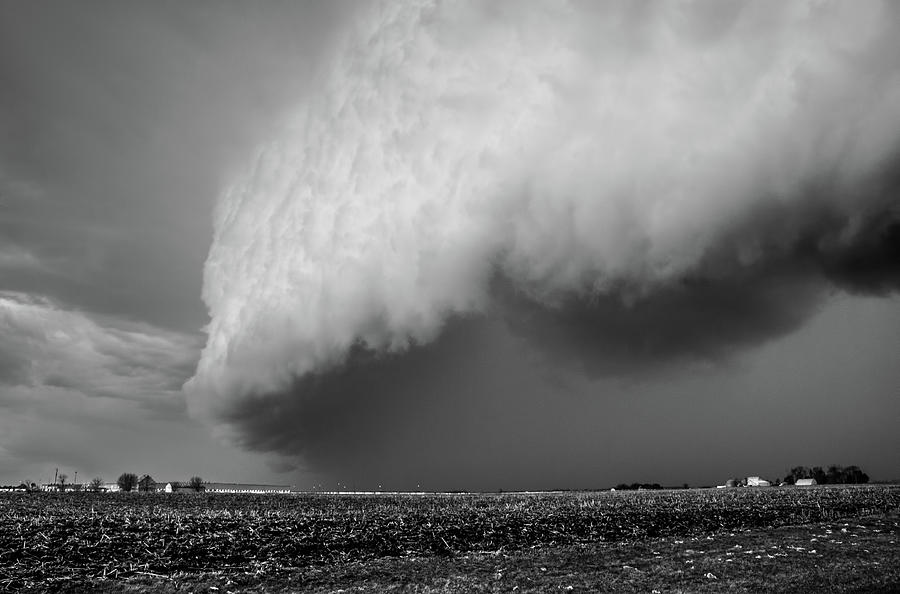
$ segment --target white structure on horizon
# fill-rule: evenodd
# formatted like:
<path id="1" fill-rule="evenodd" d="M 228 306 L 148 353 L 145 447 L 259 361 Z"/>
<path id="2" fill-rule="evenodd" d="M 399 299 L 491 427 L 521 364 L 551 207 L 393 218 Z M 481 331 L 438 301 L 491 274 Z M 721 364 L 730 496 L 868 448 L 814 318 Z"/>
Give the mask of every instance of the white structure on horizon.
<path id="1" fill-rule="evenodd" d="M 287 493 L 291 493 L 291 487 L 284 485 L 250 484 L 228 483 L 220 483 L 211 482 L 203 484 L 205 492 L 222 493 L 247 493 L 262 494 L 279 493 L 283 494 Z"/>
<path id="2" fill-rule="evenodd" d="M 751 476 L 746 479 L 747 486 L 762 487 L 771 486 L 771 482 L 768 481 L 757 476 Z"/>
<path id="3" fill-rule="evenodd" d="M 802 478 L 796 480 L 795 483 L 796 486 L 810 486 L 817 485 L 817 481 L 813 478 Z"/>
<path id="4" fill-rule="evenodd" d="M 286 494 L 292 492 L 291 486 L 282 485 L 252 484 L 230 483 L 204 482 L 200 491 L 208 493 L 238 493 L 261 494 Z M 186 483 L 176 482 L 168 482 L 166 483 L 157 483 L 157 491 L 166 493 L 181 492 L 194 492 L 194 489 Z"/>

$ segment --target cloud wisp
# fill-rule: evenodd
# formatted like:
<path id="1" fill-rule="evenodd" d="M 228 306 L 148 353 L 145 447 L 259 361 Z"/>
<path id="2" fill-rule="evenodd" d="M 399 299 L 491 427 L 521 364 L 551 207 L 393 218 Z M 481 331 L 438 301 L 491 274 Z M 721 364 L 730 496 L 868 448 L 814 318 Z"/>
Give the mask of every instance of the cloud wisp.
<path id="1" fill-rule="evenodd" d="M 464 419 L 501 405 L 516 408 L 508 393 L 552 393 L 536 368 L 564 361 L 594 375 L 620 374 L 679 361 L 714 360 L 800 328 L 831 288 L 886 295 L 900 287 L 900 43 L 895 39 L 900 10 L 890 2 L 794 2 L 751 4 L 725 2 L 636 5 L 632 3 L 381 3 L 349 19 L 317 92 L 300 104 L 280 135 L 264 145 L 218 204 L 203 293 L 211 315 L 208 341 L 188 390 L 191 409 L 224 424 L 248 447 L 300 455 L 319 468 L 345 468 L 366 449 L 384 445 L 394 460 L 415 443 L 416 394 L 428 393 L 429 411 L 442 410 L 474 440 L 491 438 Z M 347 420 L 346 432 L 324 428 L 322 418 Z"/>
<path id="2" fill-rule="evenodd" d="M 183 397 L 180 390 L 181 384 L 190 374 L 196 362 L 199 345 L 196 337 L 110 318 L 94 317 L 78 311 L 66 309 L 46 298 L 22 293 L 0 292 L 0 333 L 5 337 L 0 347 L 0 385 L 49 392 L 57 388 L 80 393 L 88 397 L 100 397 L 134 401 L 152 410 L 183 410 Z"/>

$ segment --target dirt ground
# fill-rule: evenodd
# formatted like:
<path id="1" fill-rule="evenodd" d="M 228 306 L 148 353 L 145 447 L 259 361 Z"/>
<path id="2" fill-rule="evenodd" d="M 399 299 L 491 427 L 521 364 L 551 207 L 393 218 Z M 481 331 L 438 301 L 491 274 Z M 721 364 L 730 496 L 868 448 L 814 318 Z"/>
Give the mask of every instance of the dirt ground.
<path id="1" fill-rule="evenodd" d="M 595 544 L 445 556 L 381 558 L 369 561 L 305 568 L 267 574 L 221 575 L 214 573 L 169 576 L 139 575 L 125 581 L 95 580 L 85 583 L 57 583 L 46 590 L 69 592 L 193 593 L 282 592 L 409 592 L 432 593 L 493 592 L 834 592 L 900 592 L 900 514 L 853 519 L 800 526 L 751 530 L 685 538 L 672 537 L 606 544 Z"/>

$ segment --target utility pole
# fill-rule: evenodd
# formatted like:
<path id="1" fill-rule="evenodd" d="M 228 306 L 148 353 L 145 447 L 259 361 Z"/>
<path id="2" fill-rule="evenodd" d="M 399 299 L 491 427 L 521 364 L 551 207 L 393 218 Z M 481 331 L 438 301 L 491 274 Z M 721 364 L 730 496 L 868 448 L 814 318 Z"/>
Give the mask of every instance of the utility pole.
<path id="1" fill-rule="evenodd" d="M 77 471 L 75 471 L 74 474 L 73 485 L 77 484 Z"/>
<path id="2" fill-rule="evenodd" d="M 54 479 L 53 484 L 56 484 L 58 479 L 58 466 L 55 471 Z"/>

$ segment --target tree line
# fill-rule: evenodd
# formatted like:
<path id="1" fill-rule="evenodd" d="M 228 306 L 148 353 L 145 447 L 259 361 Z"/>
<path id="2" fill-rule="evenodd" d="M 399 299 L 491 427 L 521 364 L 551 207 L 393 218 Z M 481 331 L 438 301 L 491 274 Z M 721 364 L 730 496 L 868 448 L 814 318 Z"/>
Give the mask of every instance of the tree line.
<path id="1" fill-rule="evenodd" d="M 633 483 L 629 484 L 621 483 L 613 487 L 617 490 L 660 490 L 664 487 L 657 483 Z"/>
<path id="2" fill-rule="evenodd" d="M 100 477 L 95 477 L 88 483 L 84 485 L 75 483 L 69 483 L 67 474 L 63 473 L 56 476 L 56 482 L 52 484 L 52 488 L 62 492 L 71 490 L 78 492 L 83 490 L 90 492 L 99 492 L 104 490 L 104 480 Z M 137 475 L 133 473 L 125 472 L 120 475 L 115 483 L 122 492 L 142 491 L 155 491 L 157 483 L 142 485 Z M 185 482 L 175 481 L 171 483 L 173 490 L 186 488 L 198 492 L 205 491 L 205 482 L 200 476 L 194 476 Z M 39 485 L 32 481 L 24 481 L 17 487 L 22 491 L 40 491 Z"/>
<path id="3" fill-rule="evenodd" d="M 857 466 L 853 465 L 845 467 L 834 465 L 830 465 L 827 470 L 818 466 L 810 468 L 803 466 L 797 466 L 792 468 L 784 479 L 784 483 L 793 484 L 800 479 L 814 479 L 817 484 L 864 484 L 869 482 L 869 476 Z"/>
<path id="4" fill-rule="evenodd" d="M 123 473 L 117 480 L 117 484 L 121 491 L 128 492 L 135 490 L 156 490 L 156 482 L 151 486 L 141 485 L 137 475 L 133 473 Z M 173 490 L 186 487 L 196 492 L 200 492 L 205 490 L 203 478 L 197 476 L 192 476 L 185 484 L 175 480 L 171 484 Z"/>

